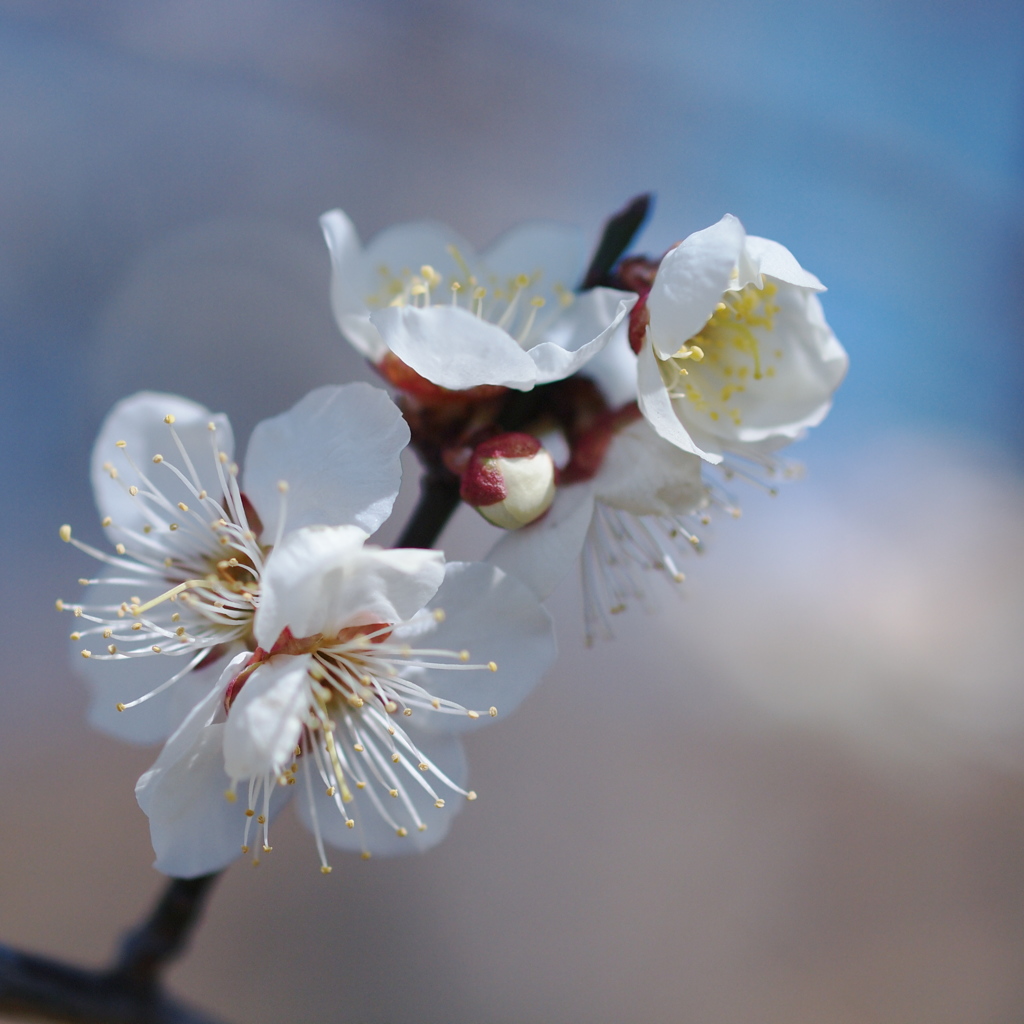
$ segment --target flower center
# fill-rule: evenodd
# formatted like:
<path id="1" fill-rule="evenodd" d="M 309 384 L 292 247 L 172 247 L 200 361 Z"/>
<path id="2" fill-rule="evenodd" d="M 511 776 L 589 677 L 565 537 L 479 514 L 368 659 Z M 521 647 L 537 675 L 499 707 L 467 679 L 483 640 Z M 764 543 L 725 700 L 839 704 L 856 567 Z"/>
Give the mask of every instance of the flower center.
<path id="1" fill-rule="evenodd" d="M 448 246 L 448 252 L 457 270 L 447 279 L 430 265 L 421 266 L 418 273 L 405 267 L 396 273 L 386 264 L 377 269 L 377 288 L 365 297 L 366 304 L 372 309 L 388 306 L 407 306 L 423 310 L 437 304 L 464 309 L 504 330 L 527 348 L 539 314 L 547 303 L 539 288 L 543 275 L 542 269 L 503 278 L 482 269 L 481 276 L 473 272 L 463 254 L 454 246 Z M 560 282 L 551 286 L 560 307 L 570 306 L 574 300 L 573 293 Z"/>
<path id="2" fill-rule="evenodd" d="M 257 543 L 262 524 L 237 484 L 238 468 L 218 446 L 216 423 L 208 424 L 222 498 L 214 500 L 202 486 L 185 448 L 174 429 L 174 416 L 164 418 L 184 468 L 158 453 L 150 458 L 155 469 L 145 471 L 134 461 L 125 441 L 117 442 L 122 468 L 109 461 L 103 468 L 141 510 L 141 521 L 128 526 L 107 517 L 101 523 L 114 541 L 114 556 L 73 538 L 70 526 L 61 527 L 61 538 L 110 567 L 102 576 L 78 582 L 107 594 L 113 587 L 130 596 L 87 603 L 57 602 L 58 610 L 70 610 L 83 625 L 70 635 L 76 641 L 100 640 L 81 651 L 84 658 L 116 660 L 154 655 L 185 656 L 185 666 L 143 697 L 116 706 L 123 711 L 156 696 L 206 660 L 236 643 L 253 648 L 252 626 L 263 565 L 270 546 Z M 175 493 L 190 500 L 175 501 L 156 481 L 157 474 L 171 472 Z"/>
<path id="3" fill-rule="evenodd" d="M 782 350 L 777 348 L 766 352 L 767 332 L 772 331 L 779 306 L 773 301 L 778 286 L 767 281 L 762 289 L 750 284 L 739 290 L 727 292 L 702 330 L 682 345 L 674 355 L 660 364 L 672 397 L 687 400 L 695 413 L 707 415 L 712 421 L 727 419 L 737 426 L 742 424 L 742 412 L 735 398 L 744 394 L 753 382 L 776 375 L 775 363 L 782 358 Z"/>
<path id="4" fill-rule="evenodd" d="M 406 720 L 422 714 L 452 714 L 481 718 L 481 713 L 450 700 L 436 697 L 415 680 L 426 669 L 497 671 L 496 663 L 470 664 L 469 652 L 413 647 L 393 639 L 394 626 L 383 622 L 344 628 L 332 638 L 318 634 L 297 639 L 286 627 L 269 653 L 259 649 L 227 689 L 224 706 L 229 709 L 253 671 L 277 655 L 309 656 L 310 701 L 294 762 L 276 767 L 264 778 L 249 779 L 247 819 L 252 817 L 260 793 L 267 794 L 274 784 L 295 785 L 301 767 L 305 769 L 307 795 L 322 871 L 330 873 L 318 822 L 313 787 L 320 784 L 350 829 L 358 826 L 349 809 L 357 791 L 364 791 L 373 808 L 401 838 L 428 827 L 413 798 L 417 791 L 425 792 L 438 810 L 445 806 L 444 789 L 475 801 L 476 794 L 452 781 L 418 746 L 404 726 Z M 263 850 L 269 851 L 266 809 L 257 821 L 263 831 Z M 248 823 L 242 849 L 248 853 Z M 439 623 L 445 616 L 437 609 L 432 614 Z M 498 709 L 491 706 L 485 713 L 496 717 Z M 234 788 L 225 795 L 234 800 Z"/>

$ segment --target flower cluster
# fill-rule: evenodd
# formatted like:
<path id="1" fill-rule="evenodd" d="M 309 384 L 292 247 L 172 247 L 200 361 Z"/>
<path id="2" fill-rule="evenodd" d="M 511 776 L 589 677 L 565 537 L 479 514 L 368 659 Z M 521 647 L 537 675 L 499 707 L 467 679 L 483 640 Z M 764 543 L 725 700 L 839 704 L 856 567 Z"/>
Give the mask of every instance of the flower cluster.
<path id="1" fill-rule="evenodd" d="M 491 522 L 510 531 L 495 544 L 488 559 L 526 582 L 542 599 L 548 596 L 582 553 L 587 635 L 610 634 L 609 617 L 643 595 L 637 569 L 654 569 L 679 582 L 684 551 L 701 546 L 696 532 L 715 507 L 739 514 L 723 482 L 740 475 L 762 483 L 784 471 L 776 453 L 824 418 L 847 367 L 847 355 L 827 325 L 817 295 L 824 287 L 781 244 L 753 236 L 731 215 L 683 240 L 658 260 L 630 256 L 586 278 L 587 288 L 569 291 L 571 281 L 581 281 L 583 263 L 575 234 L 546 225 L 523 225 L 477 259 L 466 243 L 439 226 L 419 223 L 391 228 L 362 249 L 349 218 L 334 210 L 321 219 L 332 258 L 332 301 L 339 329 L 398 391 L 418 451 L 459 477 L 462 497 Z M 553 295 L 561 307 L 555 315 L 535 316 Z"/>
<path id="2" fill-rule="evenodd" d="M 736 511 L 716 474 L 760 479 L 778 472 L 777 451 L 825 418 L 847 358 L 825 321 L 817 295 L 823 287 L 782 245 L 752 236 L 730 215 L 653 260 L 601 247 L 588 269 L 579 233 L 546 223 L 521 226 L 480 256 L 451 230 L 428 222 L 391 228 L 363 248 L 347 215 L 334 210 L 321 218 L 332 261 L 331 302 L 340 330 L 398 396 L 363 384 L 322 387 L 255 428 L 240 469 L 228 419 L 180 397 L 143 392 L 118 403 L 102 426 L 91 465 L 97 504 L 113 553 L 84 542 L 66 525 L 60 537 L 103 564 L 97 576 L 78 581 L 94 599 L 57 601 L 74 619 L 75 656 L 93 691 L 93 724 L 124 739 L 165 744 L 135 793 L 150 822 L 158 869 L 186 878 L 218 870 L 242 852 L 269 852 L 271 819 L 297 786 L 299 815 L 314 835 L 322 872 L 331 872 L 327 847 L 386 853 L 425 848 L 441 839 L 461 803 L 473 799 L 458 735 L 513 710 L 549 668 L 556 654 L 551 620 L 541 603 L 582 555 L 588 637 L 610 630 L 608 617 L 642 595 L 638 567 L 682 581 L 681 558 L 714 508 Z M 431 542 L 460 498 L 505 531 L 482 562 L 449 563 L 432 548 L 383 549 L 368 542 L 390 513 L 401 483 L 400 453 L 411 442 L 444 506 L 427 509 Z"/>

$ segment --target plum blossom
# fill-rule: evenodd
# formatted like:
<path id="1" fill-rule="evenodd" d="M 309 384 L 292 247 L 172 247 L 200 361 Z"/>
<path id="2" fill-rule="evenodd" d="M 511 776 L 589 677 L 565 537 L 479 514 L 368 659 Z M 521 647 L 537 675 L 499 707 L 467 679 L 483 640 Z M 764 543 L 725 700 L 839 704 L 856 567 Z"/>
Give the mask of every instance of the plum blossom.
<path id="1" fill-rule="evenodd" d="M 484 563 L 445 563 L 442 553 L 431 550 L 385 550 L 365 545 L 367 533 L 354 526 L 303 528 L 287 536 L 267 561 L 254 621 L 255 651 L 238 655 L 169 741 L 153 767 L 138 780 L 137 797 L 150 822 L 158 869 L 185 878 L 217 870 L 244 852 L 270 852 L 270 819 L 294 788 L 299 792 L 299 815 L 313 833 L 323 873 L 331 871 L 324 844 L 368 855 L 425 849 L 442 839 L 462 801 L 476 799 L 465 783 L 466 769 L 458 734 L 511 710 L 542 676 L 556 655 L 551 620 L 527 588 L 500 570 Z"/>
<path id="2" fill-rule="evenodd" d="M 609 616 L 623 612 L 631 600 L 644 602 L 644 590 L 636 575 L 641 570 L 653 570 L 680 584 L 685 579 L 679 563 L 686 551 L 701 547 L 694 528 L 707 520 L 705 511 L 716 497 L 701 477 L 702 460 L 658 437 L 632 404 L 604 415 L 577 443 L 555 500 L 547 515 L 530 525 L 501 537 L 488 555 L 489 561 L 516 575 L 541 599 L 547 598 L 580 557 L 584 588 L 584 627 L 588 644 L 599 634 L 611 635 Z"/>
<path id="3" fill-rule="evenodd" d="M 747 235 L 738 219 L 728 214 L 717 223 L 691 235 L 664 256 L 644 301 L 634 311 L 631 335 L 639 339 L 638 380 L 640 410 L 658 434 L 681 449 L 717 464 L 730 452 L 758 460 L 797 438 L 828 415 L 833 393 L 847 371 L 848 357 L 826 322 L 817 295 L 824 287 L 780 243 Z"/>
<path id="4" fill-rule="evenodd" d="M 75 660 L 92 688 L 91 721 L 102 730 L 138 743 L 166 739 L 214 684 L 233 655 L 255 648 L 253 624 L 271 551 L 293 530 L 315 524 L 349 524 L 372 533 L 389 515 L 401 481 L 400 454 L 410 435 L 398 409 L 383 391 L 363 384 L 315 389 L 289 411 L 259 423 L 250 437 L 244 471 L 234 462 L 232 429 L 226 417 L 178 396 L 143 391 L 118 403 L 104 421 L 92 455 L 92 479 L 97 503 L 113 554 L 80 541 L 65 524 L 60 536 L 105 564 L 97 577 L 78 581 L 98 596 L 90 601 L 58 599 L 57 607 L 75 616 L 73 639 L 83 656 Z"/>
<path id="5" fill-rule="evenodd" d="M 497 385 L 522 391 L 572 375 L 606 345 L 637 299 L 631 293 L 598 287 L 578 296 L 572 292 L 584 269 L 584 252 L 579 232 L 557 224 L 529 223 L 511 231 L 479 257 L 465 240 L 443 225 L 425 222 L 394 226 L 373 239 L 364 250 L 351 220 L 339 209 L 320 217 L 332 262 L 331 301 L 338 327 L 351 344 L 395 382 L 412 374 L 442 388 L 457 391 Z"/>

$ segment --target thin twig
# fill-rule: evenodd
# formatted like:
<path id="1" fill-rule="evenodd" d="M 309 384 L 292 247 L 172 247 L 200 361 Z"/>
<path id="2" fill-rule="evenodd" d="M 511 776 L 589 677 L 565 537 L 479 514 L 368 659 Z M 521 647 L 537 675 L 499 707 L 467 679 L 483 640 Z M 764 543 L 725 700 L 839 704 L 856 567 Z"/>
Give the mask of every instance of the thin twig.
<path id="1" fill-rule="evenodd" d="M 629 245 L 647 217 L 653 200 L 651 193 L 645 193 L 635 197 L 621 210 L 612 216 L 605 224 L 602 235 L 580 287 L 582 292 L 606 283 L 612 269 Z"/>

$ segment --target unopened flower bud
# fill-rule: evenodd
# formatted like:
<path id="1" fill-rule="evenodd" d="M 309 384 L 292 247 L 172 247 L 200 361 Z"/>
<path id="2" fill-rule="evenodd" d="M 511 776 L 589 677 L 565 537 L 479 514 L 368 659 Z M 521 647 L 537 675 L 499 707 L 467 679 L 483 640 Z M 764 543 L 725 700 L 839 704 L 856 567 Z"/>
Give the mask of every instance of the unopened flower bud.
<path id="1" fill-rule="evenodd" d="M 462 477 L 460 492 L 462 499 L 474 507 L 490 522 L 505 529 L 517 529 L 536 520 L 548 510 L 555 496 L 555 467 L 551 456 L 535 437 L 524 433 L 506 433 L 481 443 L 475 448 Z"/>

